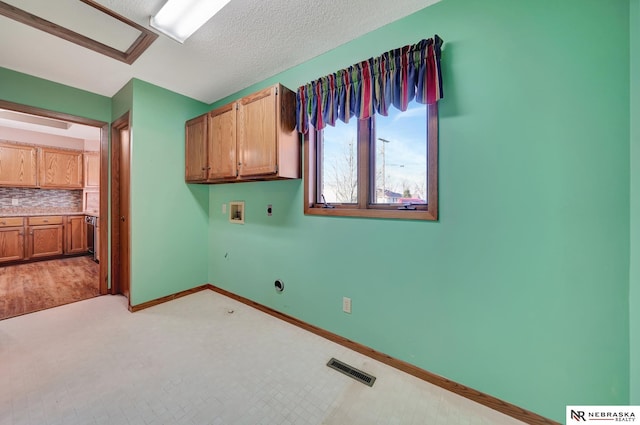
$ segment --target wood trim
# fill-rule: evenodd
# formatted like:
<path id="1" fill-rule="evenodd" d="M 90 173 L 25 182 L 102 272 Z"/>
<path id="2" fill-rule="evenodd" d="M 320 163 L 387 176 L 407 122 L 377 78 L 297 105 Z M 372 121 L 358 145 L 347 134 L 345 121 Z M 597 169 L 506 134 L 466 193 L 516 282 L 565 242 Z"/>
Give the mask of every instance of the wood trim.
<path id="1" fill-rule="evenodd" d="M 373 179 L 370 173 L 372 168 L 372 160 L 375 156 L 371 145 L 371 141 L 373 126 L 372 122 L 374 118 L 357 120 L 356 155 L 357 159 L 357 197 L 357 210 L 366 210 L 368 205 L 370 204 L 375 192 L 375 186 L 372 185 Z M 373 189 L 373 193 L 370 192 L 370 188 Z"/>
<path id="2" fill-rule="evenodd" d="M 108 270 L 110 262 L 110 256 L 108 250 L 108 231 L 109 227 L 108 222 L 109 186 L 109 124 L 105 123 L 101 128 L 100 143 L 100 180 L 99 203 L 99 216 L 97 219 L 99 222 L 99 251 L 100 257 L 99 280 L 99 291 L 101 295 L 105 295 L 109 293 L 108 284 Z"/>
<path id="3" fill-rule="evenodd" d="M 305 322 L 233 293 L 210 284 L 206 284 L 194 289 L 200 290 L 209 289 L 273 316 L 336 343 L 348 348 L 423 380 L 497 411 L 531 425 L 561 425 L 561 424 L 544 417 L 469 387 L 465 386 L 401 360 L 395 358 L 366 346 Z"/>
<path id="4" fill-rule="evenodd" d="M 420 210 L 412 210 L 384 209 L 370 208 L 362 209 L 343 207 L 336 205 L 332 208 L 326 208 L 309 206 L 305 208 L 305 215 L 311 215 L 345 217 L 376 218 L 397 219 L 435 221 L 436 219 L 430 211 Z"/>
<path id="5" fill-rule="evenodd" d="M 109 124 L 106 122 L 78 116 L 36 107 L 3 100 L 0 100 L 0 108 L 28 114 L 36 115 L 49 118 L 90 126 L 98 127 L 102 127 Z M 1 7 L 2 3 L 0 0 L 0 15 L 1 13 Z"/>
<path id="6" fill-rule="evenodd" d="M 138 24 L 91 0 L 79 0 L 89 6 L 94 8 L 139 31 L 141 34 L 132 44 L 128 49 L 124 52 L 90 38 L 86 36 L 37 16 L 4 2 L 0 1 L 0 14 L 17 21 L 66 40 L 81 46 L 130 65 L 149 47 L 158 36 L 157 34 Z"/>
<path id="7" fill-rule="evenodd" d="M 158 305 L 179 298 L 199 292 L 205 290 L 213 290 L 213 286 L 209 284 L 205 284 L 200 286 L 173 294 L 159 298 L 143 303 L 135 305 L 129 305 L 129 311 L 135 312 Z"/>
<path id="8" fill-rule="evenodd" d="M 310 152 L 316 152 L 316 133 L 310 130 L 304 135 L 303 142 L 303 153 L 304 171 L 303 178 L 304 196 L 303 203 L 304 201 L 303 211 L 305 215 L 312 214 L 313 206 L 317 200 L 314 199 L 317 189 L 317 182 L 315 176 L 317 175 L 316 166 L 315 155 L 311 155 Z"/>
<path id="9" fill-rule="evenodd" d="M 139 31 L 141 34 L 124 53 L 125 55 L 125 63 L 130 64 L 136 61 L 138 57 L 144 53 L 149 46 L 158 38 L 158 35 L 147 28 L 136 23 L 93 0 L 79 0 L 84 3 L 106 14 Z"/>
<path id="10" fill-rule="evenodd" d="M 427 139 L 427 156 L 428 166 L 427 185 L 428 195 L 427 204 L 428 211 L 431 216 L 431 220 L 438 220 L 438 163 L 439 161 L 438 156 L 439 134 L 438 104 L 436 103 L 431 105 L 427 105 Z"/>
<path id="11" fill-rule="evenodd" d="M 111 220 L 110 224 L 111 232 L 111 250 L 110 254 L 111 274 L 111 294 L 115 295 L 122 292 L 122 277 L 120 271 L 120 266 L 122 261 L 130 262 L 126 259 L 121 258 L 120 247 L 120 218 L 121 214 L 120 195 L 122 190 L 122 186 L 126 185 L 125 190 L 129 190 L 128 186 L 130 182 L 124 182 L 120 181 L 120 171 L 122 164 L 120 163 L 121 151 L 121 143 L 119 130 L 123 128 L 130 128 L 130 112 L 129 110 L 111 124 L 111 135 L 112 139 L 111 148 Z"/>

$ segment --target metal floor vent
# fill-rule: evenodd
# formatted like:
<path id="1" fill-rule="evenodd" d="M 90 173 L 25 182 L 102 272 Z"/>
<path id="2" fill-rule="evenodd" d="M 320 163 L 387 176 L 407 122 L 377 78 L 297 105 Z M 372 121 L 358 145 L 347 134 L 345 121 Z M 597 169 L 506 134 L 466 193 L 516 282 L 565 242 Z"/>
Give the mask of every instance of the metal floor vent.
<path id="1" fill-rule="evenodd" d="M 356 380 L 362 383 L 371 387 L 374 383 L 377 378 L 359 370 L 348 365 L 332 357 L 327 364 L 327 366 L 344 374 L 351 377 Z"/>

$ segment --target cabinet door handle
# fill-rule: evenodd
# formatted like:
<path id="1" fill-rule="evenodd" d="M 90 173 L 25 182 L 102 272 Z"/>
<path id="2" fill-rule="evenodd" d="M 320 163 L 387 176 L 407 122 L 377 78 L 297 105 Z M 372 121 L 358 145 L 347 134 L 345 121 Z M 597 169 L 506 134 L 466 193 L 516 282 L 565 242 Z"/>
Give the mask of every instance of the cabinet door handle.
<path id="1" fill-rule="evenodd" d="M 204 167 L 201 168 L 202 172 L 203 171 L 207 169 Z"/>
<path id="2" fill-rule="evenodd" d="M 125 222 L 125 217 L 123 216 L 121 216 L 120 219 L 122 222 Z"/>
<path id="3" fill-rule="evenodd" d="M 43 220 L 44 223 L 48 223 L 48 220 L 46 219 Z"/>

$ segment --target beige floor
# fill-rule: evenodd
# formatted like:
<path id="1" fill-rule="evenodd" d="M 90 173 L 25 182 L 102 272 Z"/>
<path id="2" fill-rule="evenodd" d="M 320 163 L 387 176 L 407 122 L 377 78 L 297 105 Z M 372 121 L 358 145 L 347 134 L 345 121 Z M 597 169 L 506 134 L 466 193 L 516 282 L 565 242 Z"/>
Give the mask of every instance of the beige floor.
<path id="1" fill-rule="evenodd" d="M 502 425 L 523 423 L 446 391 L 211 291 L 204 291 L 132 314 L 127 311 L 125 298 L 117 296 L 104 296 L 6 320 L 0 322 L 0 425 L 183 424 L 274 424 L 278 425 L 331 424 L 339 425 L 372 424 L 393 424 Z M 325 366 L 332 356 L 377 377 L 374 387 L 366 386 Z"/>

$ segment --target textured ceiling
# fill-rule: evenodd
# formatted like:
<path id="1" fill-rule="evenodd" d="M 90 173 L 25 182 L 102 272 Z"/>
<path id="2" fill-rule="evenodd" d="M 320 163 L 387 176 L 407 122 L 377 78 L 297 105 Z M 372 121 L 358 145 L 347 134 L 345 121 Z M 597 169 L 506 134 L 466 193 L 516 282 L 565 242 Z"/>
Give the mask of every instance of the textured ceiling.
<path id="1" fill-rule="evenodd" d="M 25 25 L 0 16 L 0 66 L 92 92 L 111 97 L 132 78 L 137 78 L 207 103 L 211 103 L 339 46 L 357 37 L 435 3 L 440 0 L 323 0 L 230 0 L 232 1 L 182 45 L 161 35 L 133 65 L 128 65 Z M 100 3 L 135 22 L 148 28 L 149 17 L 159 10 L 165 0 L 99 0 Z M 81 21 L 86 8 L 79 7 L 73 18 Z M 56 8 L 57 2 L 48 0 L 45 7 Z M 354 58 L 354 62 L 365 58 Z"/>

